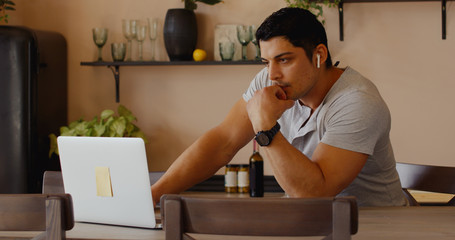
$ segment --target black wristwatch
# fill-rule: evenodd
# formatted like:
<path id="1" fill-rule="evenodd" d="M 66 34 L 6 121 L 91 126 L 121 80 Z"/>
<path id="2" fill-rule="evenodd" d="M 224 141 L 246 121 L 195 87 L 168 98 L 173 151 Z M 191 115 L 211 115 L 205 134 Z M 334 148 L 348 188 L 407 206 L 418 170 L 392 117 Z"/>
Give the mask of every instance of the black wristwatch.
<path id="1" fill-rule="evenodd" d="M 261 131 L 257 133 L 255 139 L 257 143 L 261 146 L 269 146 L 277 132 L 280 130 L 280 126 L 278 122 L 277 122 L 275 126 L 271 129 L 267 131 Z"/>

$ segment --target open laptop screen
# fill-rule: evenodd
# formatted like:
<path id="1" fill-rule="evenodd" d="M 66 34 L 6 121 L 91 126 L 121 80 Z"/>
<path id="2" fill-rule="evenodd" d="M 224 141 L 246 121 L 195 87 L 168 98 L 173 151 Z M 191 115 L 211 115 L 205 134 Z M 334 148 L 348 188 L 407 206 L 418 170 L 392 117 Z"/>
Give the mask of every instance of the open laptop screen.
<path id="1" fill-rule="evenodd" d="M 71 194 L 73 199 L 75 221 L 79 221 L 139 227 L 154 228 L 156 223 L 151 190 L 144 141 L 140 138 L 92 137 L 78 137 L 60 136 L 57 140 L 58 145 L 65 192 Z"/>

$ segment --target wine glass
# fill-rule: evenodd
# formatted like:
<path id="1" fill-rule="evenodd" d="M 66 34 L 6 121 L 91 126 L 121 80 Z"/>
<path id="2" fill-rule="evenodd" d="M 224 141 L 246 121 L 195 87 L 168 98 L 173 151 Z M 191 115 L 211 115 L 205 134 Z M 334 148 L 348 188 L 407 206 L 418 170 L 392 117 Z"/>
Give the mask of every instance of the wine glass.
<path id="1" fill-rule="evenodd" d="M 132 41 L 136 36 L 136 27 L 137 21 L 135 20 L 122 20 L 122 25 L 123 33 L 128 42 L 128 49 L 127 61 L 131 61 L 132 60 L 131 55 L 132 51 Z"/>
<path id="2" fill-rule="evenodd" d="M 146 36 L 146 32 L 147 28 L 146 25 L 142 24 L 143 23 L 138 23 L 136 26 L 136 38 L 138 42 L 139 50 L 139 61 L 143 61 L 143 50 L 142 46 L 144 39 L 145 41 Z"/>
<path id="3" fill-rule="evenodd" d="M 157 36 L 158 19 L 154 18 L 148 18 L 149 35 L 152 45 L 152 61 L 156 60 L 155 59 L 155 44 Z"/>
<path id="4" fill-rule="evenodd" d="M 105 44 L 107 40 L 108 30 L 109 29 L 103 28 L 93 28 L 92 30 L 94 43 L 97 45 L 98 49 L 98 57 L 97 61 L 102 61 L 102 48 Z"/>
<path id="5" fill-rule="evenodd" d="M 238 25 L 237 28 L 237 35 L 238 39 L 242 46 L 242 60 L 247 60 L 247 47 L 248 43 L 252 40 L 252 30 L 251 26 Z"/>
<path id="6" fill-rule="evenodd" d="M 260 49 L 258 43 L 257 39 L 256 38 L 256 33 L 257 27 L 255 25 L 251 25 L 252 31 L 252 40 L 251 42 L 255 45 L 256 51 L 255 61 L 256 59 L 257 61 L 261 59 Z"/>

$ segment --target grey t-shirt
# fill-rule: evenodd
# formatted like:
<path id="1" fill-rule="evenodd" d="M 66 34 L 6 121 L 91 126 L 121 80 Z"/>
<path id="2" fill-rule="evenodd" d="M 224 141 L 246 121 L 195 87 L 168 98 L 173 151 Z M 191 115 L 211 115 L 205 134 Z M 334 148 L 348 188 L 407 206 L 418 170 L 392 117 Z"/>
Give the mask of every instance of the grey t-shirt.
<path id="1" fill-rule="evenodd" d="M 352 183 L 337 196 L 356 196 L 359 206 L 400 206 L 405 205 L 406 201 L 402 192 L 392 147 L 389 136 L 391 125 L 390 113 L 386 104 L 374 84 L 354 70 L 348 67 L 327 94 L 320 106 L 311 114 L 311 109 L 296 101 L 293 107 L 285 111 L 278 121 L 281 126 L 281 131 L 285 138 L 310 159 L 316 147 L 321 142 L 336 147 L 352 151 L 364 153 L 369 155 L 366 164 Z M 272 85 L 266 68 L 258 73 L 243 96 L 244 100 L 248 101 L 253 95 L 256 90 Z M 301 126 L 307 121 L 305 125 Z"/>

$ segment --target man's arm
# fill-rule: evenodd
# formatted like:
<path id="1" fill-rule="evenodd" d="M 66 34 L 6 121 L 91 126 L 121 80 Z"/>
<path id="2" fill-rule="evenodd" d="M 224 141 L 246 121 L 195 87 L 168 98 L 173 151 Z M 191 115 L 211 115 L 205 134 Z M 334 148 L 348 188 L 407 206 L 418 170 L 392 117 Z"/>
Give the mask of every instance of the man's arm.
<path id="1" fill-rule="evenodd" d="M 348 186 L 354 180 L 361 170 L 366 162 L 368 155 L 331 146 L 323 143 L 319 143 L 315 150 L 311 159 L 295 148 L 287 141 L 281 133 L 278 133 L 269 146 L 263 148 L 263 152 L 271 165 L 274 172 L 275 177 L 280 185 L 290 197 L 314 197 L 335 196 Z"/>
<path id="2" fill-rule="evenodd" d="M 311 159 L 289 143 L 282 134 L 278 132 L 269 146 L 262 148 L 267 161 L 271 164 L 276 179 L 285 192 L 292 197 L 310 197 L 333 196 L 339 193 L 351 183 L 361 170 L 366 162 L 368 155 L 343 149 L 320 143 L 316 148 Z M 255 132 L 271 129 L 284 111 L 293 105 L 294 101 L 287 100 L 282 89 L 277 86 L 270 86 L 257 91 L 253 97 L 247 104 L 248 113 Z"/>
<path id="3" fill-rule="evenodd" d="M 154 203 L 157 203 L 162 195 L 166 193 L 179 193 L 200 182 L 210 177 L 219 169 L 227 164 L 239 150 L 249 142 L 254 136 L 254 132 L 246 110 L 246 102 L 241 98 L 234 106 L 221 124 L 210 130 L 203 135 L 186 150 L 182 153 L 161 178 L 152 186 L 152 190 Z"/>

